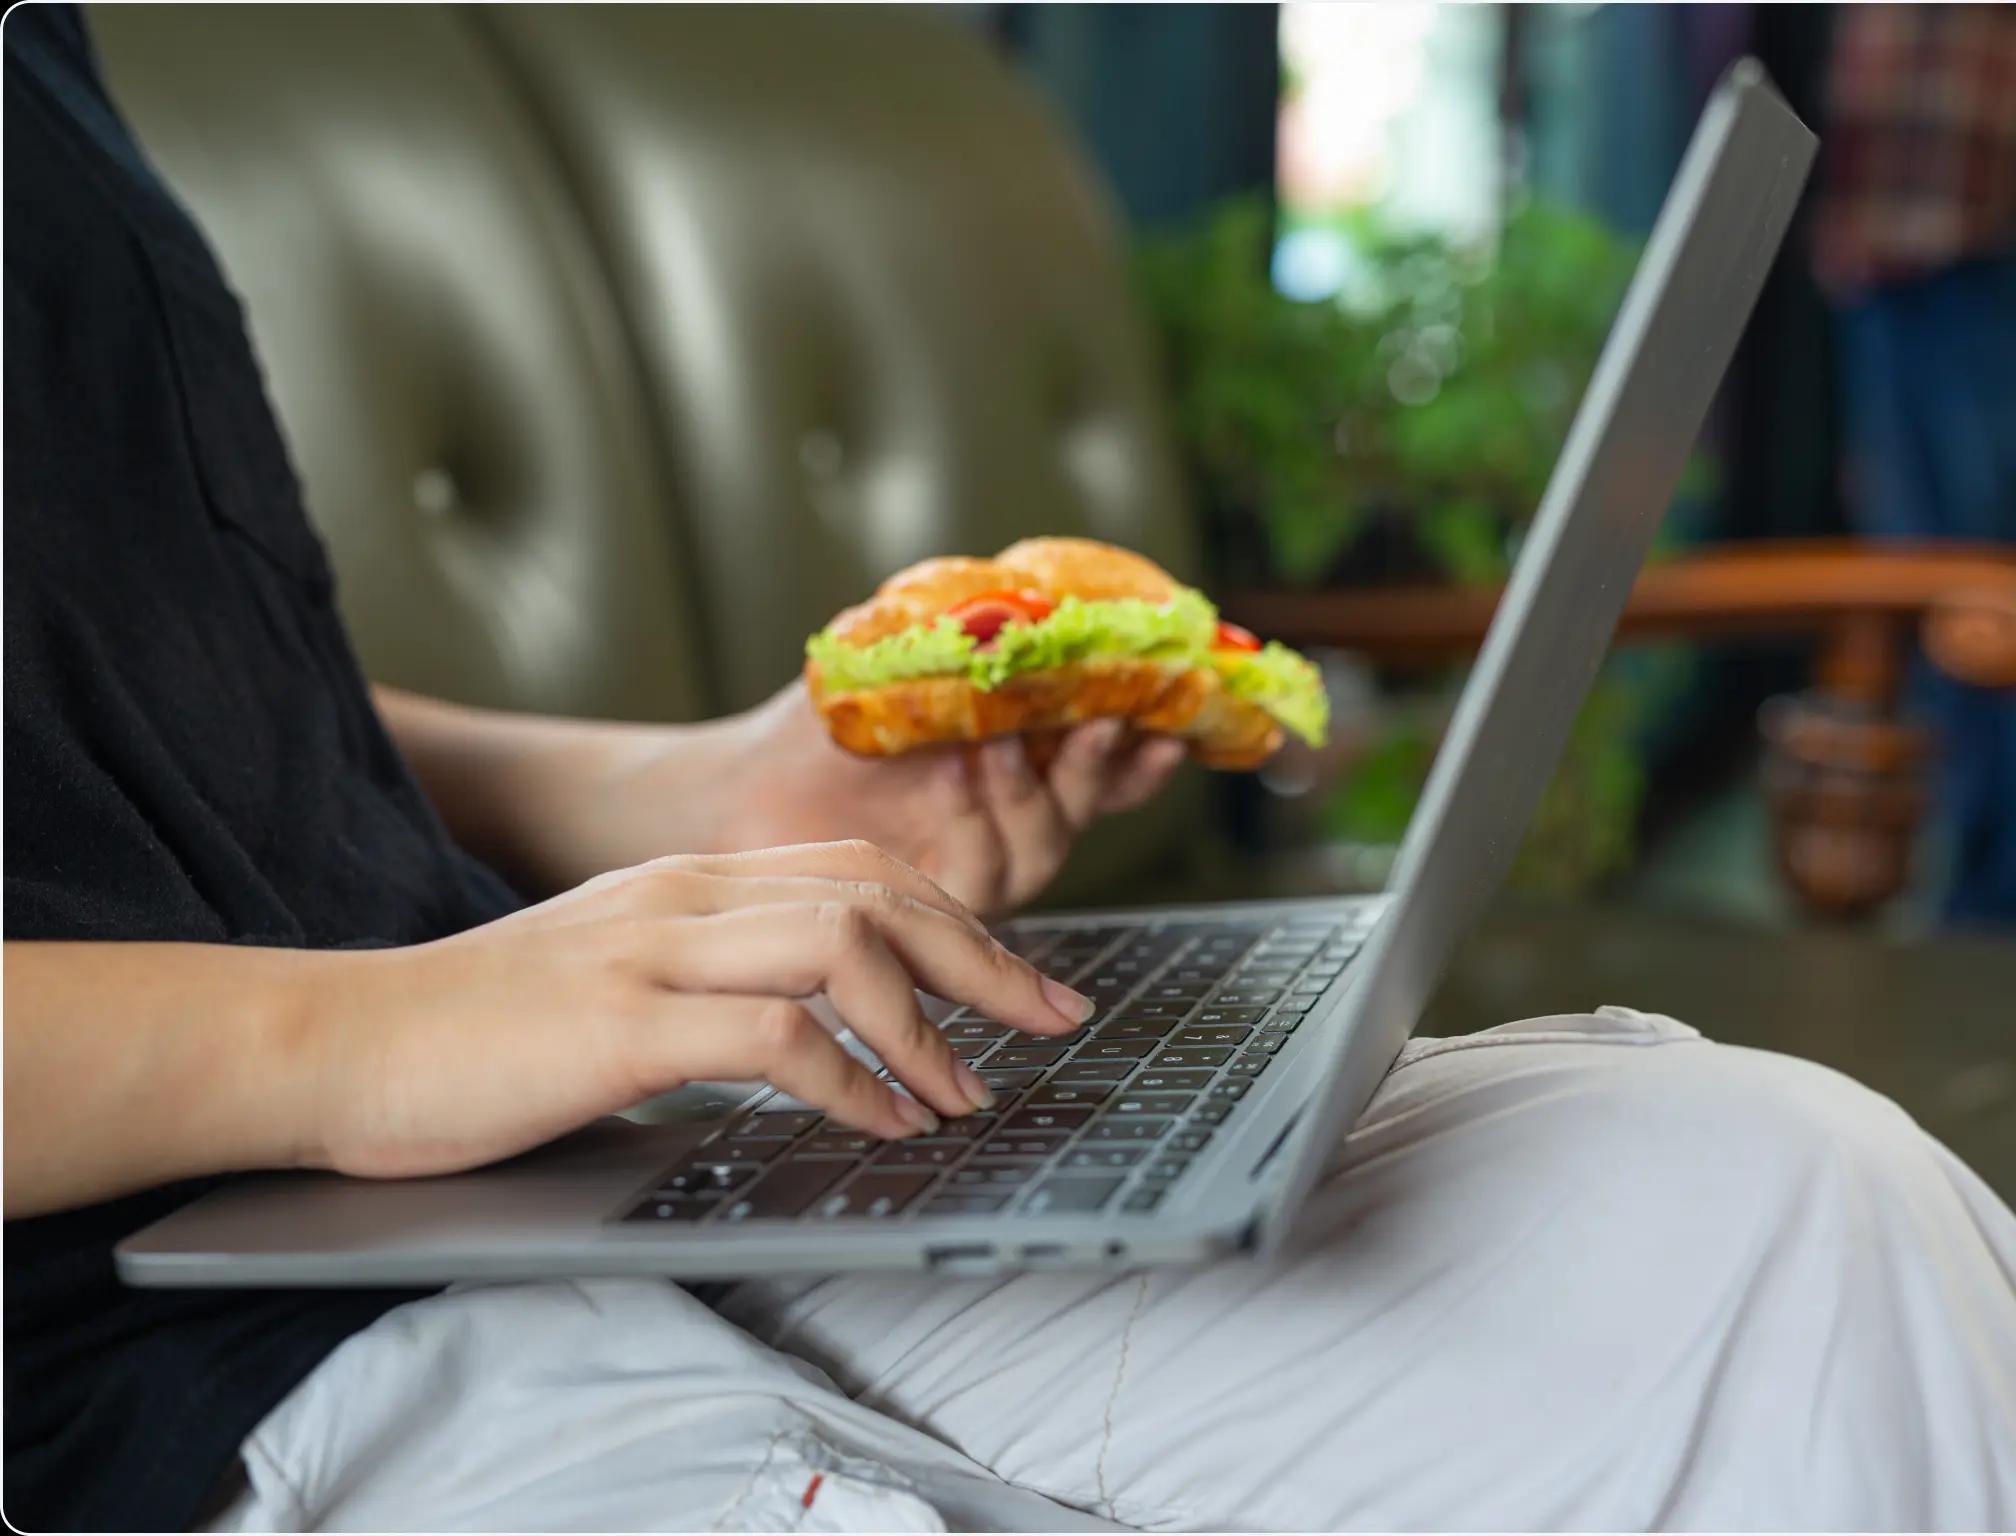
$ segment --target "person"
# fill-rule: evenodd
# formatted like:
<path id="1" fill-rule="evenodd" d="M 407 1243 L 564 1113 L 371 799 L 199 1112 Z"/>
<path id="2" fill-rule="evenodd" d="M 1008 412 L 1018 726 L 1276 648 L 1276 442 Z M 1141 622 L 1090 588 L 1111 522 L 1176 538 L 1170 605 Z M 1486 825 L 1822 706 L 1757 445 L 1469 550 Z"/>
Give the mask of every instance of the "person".
<path id="1" fill-rule="evenodd" d="M 199 234 L 152 174 L 103 93 L 80 20 L 62 7 L 20 7 L 5 25 L 6 1515 L 20 1528 L 587 1528 L 840 1529 L 1660 1525 L 2000 1527 L 2016 1516 L 2016 1218 L 1894 1105 L 1815 1065 L 1712 1045 L 1672 1019 L 1614 1008 L 1409 1046 L 1276 1259 L 1134 1273 L 830 1276 L 691 1289 L 653 1280 L 450 1287 L 438 1292 L 123 1289 L 108 1245 L 243 1169 L 323 1167 L 388 1178 L 480 1164 L 692 1078 L 762 1076 L 880 1136 L 986 1102 L 915 1010 L 916 981 L 1040 1034 L 1072 1028 L 1082 1002 L 993 942 L 977 920 L 1038 890 L 1084 824 L 1154 793 L 1174 749 L 1087 726 L 1039 776 L 1014 745 L 878 765 L 839 757 L 794 688 L 747 715 L 686 729 L 518 719 L 368 688 L 351 656 L 235 304 Z M 891 1063 L 908 1095 L 864 1074 L 790 1000 L 818 987 Z"/>
<path id="2" fill-rule="evenodd" d="M 1840 7 L 1834 20 L 1813 251 L 1817 275 L 1834 308 L 1843 413 L 1848 430 L 1848 511 L 1858 531 L 1873 538 L 2016 542 L 2016 88 L 2016 11 L 2004 4 L 1947 6 L 1879 5 Z M 1954 924 L 2016 924 L 2016 700 L 1926 670 L 1916 687 L 1941 737 L 1941 815 L 1953 851 L 1944 914 Z"/>

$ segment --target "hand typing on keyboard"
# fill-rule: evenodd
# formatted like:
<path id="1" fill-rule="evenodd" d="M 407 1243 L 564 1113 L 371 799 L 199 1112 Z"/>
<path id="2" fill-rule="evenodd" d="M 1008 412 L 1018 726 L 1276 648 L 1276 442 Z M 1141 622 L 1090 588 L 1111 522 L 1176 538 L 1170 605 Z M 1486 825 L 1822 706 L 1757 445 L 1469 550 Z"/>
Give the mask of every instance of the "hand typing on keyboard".
<path id="1" fill-rule="evenodd" d="M 1032 1037 L 1071 1035 L 1091 1012 L 1090 1002 L 999 944 L 971 914 L 922 875 L 866 844 L 836 842 L 712 858 L 672 858 L 590 880 L 570 893 L 443 941 L 401 949 L 304 954 L 295 1045 L 309 1102 L 287 1107 L 309 1131 L 301 1162 L 374 1177 L 455 1171 L 504 1157 L 692 1080 L 763 1079 L 839 1121 L 825 1132 L 847 1146 L 843 1128 L 893 1140 L 941 1131 L 945 1119 L 993 1108 L 994 1092 L 922 1013 L 916 989 L 972 1006 Z M 797 1000 L 818 991 L 886 1066 L 882 1076 L 847 1053 Z M 914 1166 L 935 1168 L 943 1157 L 925 1155 Z"/>
<path id="2" fill-rule="evenodd" d="M 997 1215 L 1013 1209 L 1033 1216 L 1143 1215 L 1159 1210 L 1359 949 L 1362 921 L 1314 915 L 1021 928 L 1007 941 L 1050 975 L 1071 980 L 1089 996 L 1094 1009 L 1084 1026 L 1038 1039 L 982 1007 L 963 1007 L 942 1026 L 950 1049 L 991 1090 L 995 1103 L 894 1146 L 833 1131 L 822 1116 L 786 1099 L 759 1104 L 666 1170 L 624 1213 L 625 1221 L 649 1224 Z"/>

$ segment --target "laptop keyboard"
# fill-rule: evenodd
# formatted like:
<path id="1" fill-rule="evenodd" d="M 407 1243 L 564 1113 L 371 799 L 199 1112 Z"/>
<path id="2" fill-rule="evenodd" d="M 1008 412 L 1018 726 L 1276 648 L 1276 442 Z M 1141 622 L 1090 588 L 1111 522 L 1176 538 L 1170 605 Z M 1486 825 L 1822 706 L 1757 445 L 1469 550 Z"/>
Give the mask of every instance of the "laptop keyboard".
<path id="1" fill-rule="evenodd" d="M 739 1116 L 664 1172 L 621 1219 L 652 1224 L 736 1223 L 760 1219 L 834 1220 L 946 1215 L 1145 1213 L 1164 1201 L 1357 951 L 1373 917 L 1370 911 L 1338 917 L 1237 918 L 1009 931 L 1003 942 L 1092 999 L 1097 1010 L 1086 1026 L 1065 1037 L 1033 1037 L 963 1008 L 944 1020 L 943 1033 L 995 1093 L 994 1110 L 945 1121 L 935 1134 L 892 1142 L 855 1131 L 778 1096 Z"/>

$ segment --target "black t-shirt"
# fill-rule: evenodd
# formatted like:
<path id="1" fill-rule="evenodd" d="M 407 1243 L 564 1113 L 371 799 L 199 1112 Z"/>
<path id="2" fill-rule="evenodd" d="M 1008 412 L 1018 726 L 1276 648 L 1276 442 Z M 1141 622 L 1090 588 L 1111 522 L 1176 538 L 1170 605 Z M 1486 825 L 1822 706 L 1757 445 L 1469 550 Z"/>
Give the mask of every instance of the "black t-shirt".
<path id="1" fill-rule="evenodd" d="M 7 939 L 166 940 L 314 947 L 418 943 L 499 916 L 519 903 L 497 876 L 453 845 L 382 729 L 337 617 L 325 554 L 310 527 L 233 297 L 197 230 L 152 173 L 103 93 L 80 20 L 66 8 L 20 6 L 5 23 L 5 935 Z M 187 1527 L 261 1416 L 337 1344 L 406 1293 L 130 1290 L 114 1277 L 109 1245 L 209 1186 L 205 1181 L 5 1227 L 5 1511 L 15 1524 L 44 1529 Z"/>

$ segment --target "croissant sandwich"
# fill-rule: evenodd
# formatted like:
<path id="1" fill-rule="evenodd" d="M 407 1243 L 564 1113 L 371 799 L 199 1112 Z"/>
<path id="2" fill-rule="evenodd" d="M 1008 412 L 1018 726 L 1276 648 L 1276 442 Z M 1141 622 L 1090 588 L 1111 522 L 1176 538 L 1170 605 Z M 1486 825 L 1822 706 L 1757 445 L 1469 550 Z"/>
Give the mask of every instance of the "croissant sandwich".
<path id="1" fill-rule="evenodd" d="M 1142 730 L 1181 737 L 1205 766 L 1237 770 L 1258 767 L 1282 744 L 1284 730 L 1320 746 L 1327 726 L 1327 703 L 1317 668 L 1297 653 L 1222 622 L 1210 601 L 1136 554 L 1091 539 L 1037 538 L 1016 543 L 992 559 L 952 557 L 927 560 L 889 578 L 868 602 L 846 610 L 807 643 L 805 673 L 811 698 L 838 744 L 861 755 L 888 756 L 927 746 L 1021 733 L 1042 736 L 1100 717 L 1124 717 Z"/>

